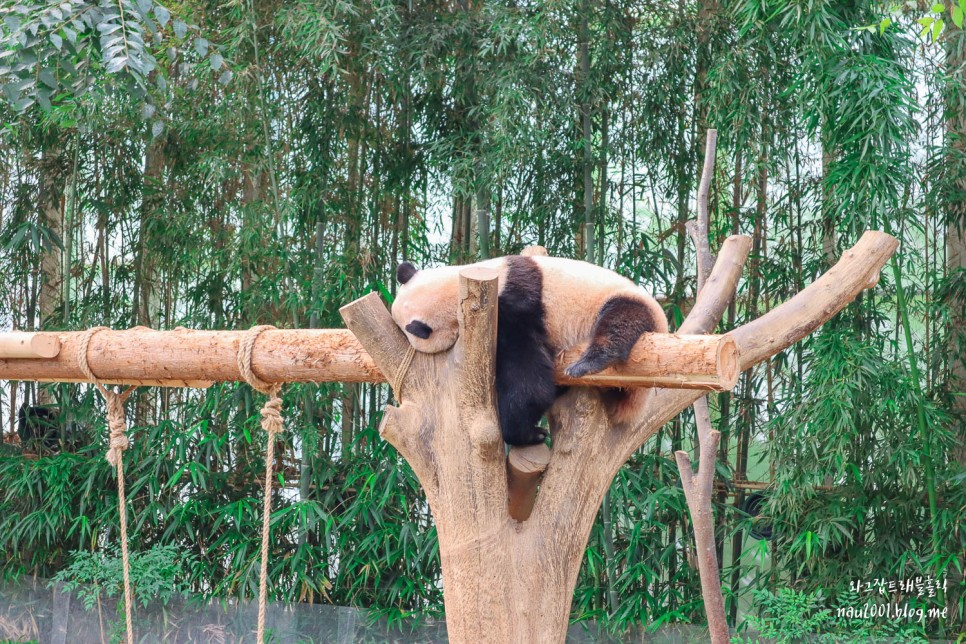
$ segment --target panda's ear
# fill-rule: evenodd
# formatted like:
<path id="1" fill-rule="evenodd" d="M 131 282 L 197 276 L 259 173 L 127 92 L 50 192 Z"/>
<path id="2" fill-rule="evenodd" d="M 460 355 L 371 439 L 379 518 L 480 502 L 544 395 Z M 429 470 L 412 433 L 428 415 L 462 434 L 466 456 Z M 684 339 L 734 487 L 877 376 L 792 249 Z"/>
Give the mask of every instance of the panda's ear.
<path id="1" fill-rule="evenodd" d="M 396 278 L 400 284 L 406 284 L 418 271 L 410 262 L 403 262 L 398 265 L 396 273 Z"/>

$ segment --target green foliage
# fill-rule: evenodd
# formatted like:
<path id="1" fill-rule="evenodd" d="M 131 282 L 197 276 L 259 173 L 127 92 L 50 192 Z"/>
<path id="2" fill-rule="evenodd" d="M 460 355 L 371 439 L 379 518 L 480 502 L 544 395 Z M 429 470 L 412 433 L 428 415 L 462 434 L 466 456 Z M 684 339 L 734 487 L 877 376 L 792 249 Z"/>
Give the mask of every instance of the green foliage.
<path id="1" fill-rule="evenodd" d="M 836 607 L 828 608 L 828 601 L 820 591 L 806 593 L 789 589 L 781 589 L 776 593 L 766 590 L 755 590 L 754 596 L 761 612 L 761 616 L 750 616 L 746 625 L 755 632 L 755 642 L 759 637 L 780 644 L 793 644 L 799 642 L 813 642 L 833 644 L 855 644 L 880 641 L 884 642 L 901 641 L 911 644 L 928 642 L 919 624 L 905 622 L 886 622 L 884 626 L 874 626 L 860 620 L 852 620 L 839 616 L 837 608 L 860 603 L 859 595 L 852 593 L 841 596 Z M 750 641 L 744 637 L 734 636 L 732 642 L 737 643 Z"/>
<path id="2" fill-rule="evenodd" d="M 131 553 L 129 557 L 132 600 L 146 607 L 150 602 L 159 601 L 165 606 L 174 597 L 182 595 L 190 590 L 184 580 L 190 578 L 189 569 L 194 564 L 192 555 L 183 553 L 175 545 L 153 546 L 145 551 Z M 75 551 L 70 555 L 71 563 L 53 576 L 53 581 L 62 582 L 64 590 L 75 592 L 89 611 L 96 606 L 101 596 L 114 598 L 123 597 L 123 567 L 119 548 L 112 548 L 107 551 Z"/>

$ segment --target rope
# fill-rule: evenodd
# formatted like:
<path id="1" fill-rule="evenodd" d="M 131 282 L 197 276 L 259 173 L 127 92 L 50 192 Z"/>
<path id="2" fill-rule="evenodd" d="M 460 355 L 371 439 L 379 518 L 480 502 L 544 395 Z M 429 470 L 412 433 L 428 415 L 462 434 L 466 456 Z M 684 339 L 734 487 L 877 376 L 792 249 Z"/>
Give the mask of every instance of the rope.
<path id="1" fill-rule="evenodd" d="M 254 374 L 251 364 L 252 351 L 256 340 L 263 331 L 276 328 L 270 325 L 260 325 L 250 329 L 243 338 L 240 344 L 237 356 L 237 362 L 240 373 L 246 382 L 254 389 L 270 397 L 261 410 L 261 426 L 268 434 L 266 454 L 263 507 L 257 629 L 257 643 L 264 643 L 264 635 L 267 599 L 267 571 L 269 548 L 271 503 L 275 443 L 277 434 L 284 430 L 281 408 L 282 403 L 278 395 L 281 384 L 264 382 Z"/>
<path id="2" fill-rule="evenodd" d="M 93 383 L 105 399 L 109 432 L 109 447 L 105 456 L 109 463 L 116 468 L 118 495 L 118 510 L 120 521 L 120 530 L 123 576 L 126 629 L 126 639 L 129 644 L 133 644 L 132 609 L 132 599 L 127 532 L 127 518 L 123 463 L 123 453 L 129 446 L 129 440 L 126 434 L 126 423 L 124 409 L 124 403 L 136 387 L 132 386 L 121 392 L 115 391 L 104 386 L 91 370 L 87 356 L 90 343 L 94 335 L 109 327 L 100 326 L 89 329 L 82 334 L 77 353 L 77 362 L 85 377 Z"/>
<path id="3" fill-rule="evenodd" d="M 402 388 L 404 379 L 410 367 L 416 352 L 415 348 L 410 344 L 406 354 L 399 366 L 391 383 L 394 395 L 397 401 L 401 401 Z"/>

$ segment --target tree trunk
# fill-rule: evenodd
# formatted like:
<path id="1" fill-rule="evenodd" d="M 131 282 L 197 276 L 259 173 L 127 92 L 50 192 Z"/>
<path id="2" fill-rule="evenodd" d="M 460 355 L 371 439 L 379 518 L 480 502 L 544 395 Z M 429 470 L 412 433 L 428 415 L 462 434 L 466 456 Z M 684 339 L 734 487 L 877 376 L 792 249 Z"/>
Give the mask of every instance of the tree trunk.
<path id="1" fill-rule="evenodd" d="M 164 203 L 163 176 L 166 164 L 163 138 L 156 138 L 148 144 L 145 156 L 140 219 L 138 258 L 139 273 L 137 277 L 138 291 L 135 315 L 136 323 L 153 328 L 159 328 L 161 305 L 157 251 L 163 246 L 163 237 L 158 229 L 164 217 L 163 207 Z"/>
<path id="2" fill-rule="evenodd" d="M 946 39 L 946 66 L 949 79 L 946 101 L 946 129 L 947 145 L 952 149 L 945 164 L 952 184 L 947 187 L 948 203 L 946 234 L 946 277 L 953 283 L 962 282 L 966 277 L 966 202 L 962 197 L 966 192 L 966 164 L 963 160 L 966 149 L 966 114 L 961 104 L 966 91 L 966 32 L 951 24 Z M 966 468 L 966 301 L 962 289 L 948 288 L 946 302 L 949 311 L 949 373 L 947 389 L 952 401 L 952 409 L 958 433 L 959 441 L 951 456 Z"/>
<path id="3" fill-rule="evenodd" d="M 50 232 L 44 243 L 41 257 L 39 305 L 41 329 L 58 322 L 62 308 L 62 288 L 64 276 L 62 240 L 64 236 L 64 199 L 68 167 L 68 162 L 64 150 L 64 138 L 60 131 L 55 128 L 47 135 L 39 166 L 39 178 L 38 207 L 40 224 Z"/>
<path id="4" fill-rule="evenodd" d="M 64 152 L 64 138 L 60 130 L 54 128 L 45 138 L 45 143 L 39 166 L 39 185 L 38 200 L 39 222 L 47 231 L 40 260 L 40 284 L 38 301 L 40 318 L 40 328 L 59 326 L 62 320 L 63 306 L 64 256 L 62 242 L 64 235 L 64 199 L 68 167 L 67 159 Z M 47 388 L 39 388 L 37 400 L 39 404 L 49 404 L 53 402 Z"/>
<path id="5" fill-rule="evenodd" d="M 580 69 L 578 92 L 580 99 L 580 106 L 583 152 L 583 198 L 584 220 L 583 242 L 585 260 L 591 263 L 595 263 L 595 227 L 593 172 L 592 127 L 591 83 L 590 78 L 591 69 L 589 47 L 589 16 L 591 9 L 590 0 L 584 0 L 581 11 L 579 35 Z"/>

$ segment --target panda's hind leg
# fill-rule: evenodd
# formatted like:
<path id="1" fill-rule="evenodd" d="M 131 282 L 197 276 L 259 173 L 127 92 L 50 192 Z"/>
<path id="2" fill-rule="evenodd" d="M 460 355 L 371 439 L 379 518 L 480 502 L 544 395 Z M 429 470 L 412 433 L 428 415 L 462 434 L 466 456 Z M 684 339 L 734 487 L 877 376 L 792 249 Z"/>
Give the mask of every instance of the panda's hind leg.
<path id="1" fill-rule="evenodd" d="M 653 314 L 645 302 L 629 296 L 615 296 L 608 300 L 600 309 L 592 331 L 590 344 L 581 357 L 564 370 L 569 377 L 578 377 L 599 372 L 612 365 L 626 361 L 633 347 L 643 333 L 657 329 Z"/>
<path id="2" fill-rule="evenodd" d="M 504 441 L 509 444 L 523 446 L 541 443 L 546 439 L 547 431 L 537 426 L 541 418 L 557 397 L 557 388 L 553 379 L 553 365 L 548 353 L 535 343 L 526 348 L 520 347 L 519 352 L 498 351 L 496 382 L 497 398 L 501 428 Z"/>

